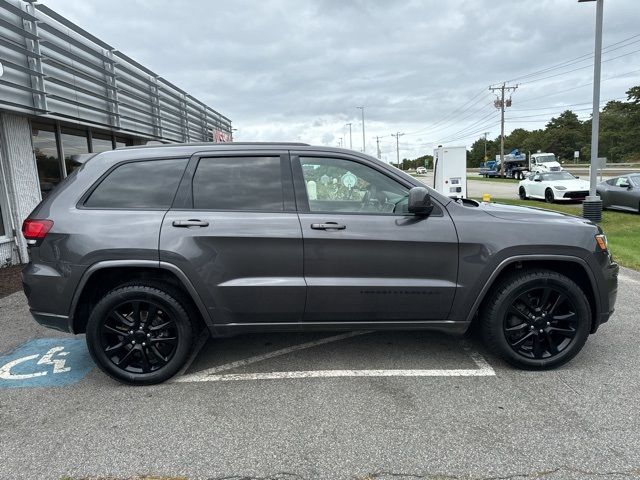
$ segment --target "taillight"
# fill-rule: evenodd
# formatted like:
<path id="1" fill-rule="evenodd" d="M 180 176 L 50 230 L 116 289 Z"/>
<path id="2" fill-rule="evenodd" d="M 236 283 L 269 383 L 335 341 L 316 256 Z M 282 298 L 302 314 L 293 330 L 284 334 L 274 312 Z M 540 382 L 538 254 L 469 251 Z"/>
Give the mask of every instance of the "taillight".
<path id="1" fill-rule="evenodd" d="M 48 220 L 26 219 L 23 223 L 22 228 L 22 232 L 29 245 L 34 245 L 43 240 L 52 227 L 54 223 L 52 220 Z"/>

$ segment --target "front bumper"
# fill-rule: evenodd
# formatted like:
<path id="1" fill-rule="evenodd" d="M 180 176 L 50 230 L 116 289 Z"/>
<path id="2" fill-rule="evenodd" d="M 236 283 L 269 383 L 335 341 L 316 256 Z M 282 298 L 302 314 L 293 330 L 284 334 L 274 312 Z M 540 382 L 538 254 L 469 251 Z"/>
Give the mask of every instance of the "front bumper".
<path id="1" fill-rule="evenodd" d="M 612 260 L 603 271 L 605 279 L 605 286 L 607 290 L 609 308 L 607 312 L 600 312 L 597 325 L 595 325 L 593 331 L 597 330 L 598 326 L 607 322 L 615 310 L 615 304 L 617 299 L 618 287 L 618 281 L 619 267 L 617 263 Z"/>

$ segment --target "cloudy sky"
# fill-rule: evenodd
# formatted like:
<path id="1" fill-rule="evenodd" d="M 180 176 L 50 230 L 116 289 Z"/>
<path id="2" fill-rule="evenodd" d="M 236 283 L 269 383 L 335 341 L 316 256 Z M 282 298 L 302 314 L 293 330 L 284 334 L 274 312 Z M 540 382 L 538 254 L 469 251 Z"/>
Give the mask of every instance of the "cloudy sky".
<path id="1" fill-rule="evenodd" d="M 353 149 L 362 150 L 362 123 L 358 106 L 365 106 L 366 152 L 376 155 L 376 136 L 380 137 L 381 158 L 395 162 L 395 139 L 390 134 L 401 131 L 400 156 L 410 158 L 431 152 L 433 144 L 469 145 L 486 131 L 491 139 L 499 134 L 499 115 L 488 87 L 504 81 L 519 85 L 507 114 L 507 132 L 515 128 L 538 128 L 563 110 L 571 108 L 583 118 L 589 118 L 592 90 L 595 2 L 580 3 L 576 0 L 238 0 L 42 0 L 47 5 L 232 119 L 237 141 L 295 141 L 349 147 L 348 123 L 352 124 Z M 607 0 L 605 5 L 601 100 L 623 99 L 629 86 L 640 85 L 640 0 Z"/>

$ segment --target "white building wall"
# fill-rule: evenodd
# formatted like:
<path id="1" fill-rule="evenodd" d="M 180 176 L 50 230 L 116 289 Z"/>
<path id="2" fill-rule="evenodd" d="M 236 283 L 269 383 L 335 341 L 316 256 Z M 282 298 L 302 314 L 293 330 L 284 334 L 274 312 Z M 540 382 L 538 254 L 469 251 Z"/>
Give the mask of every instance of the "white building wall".
<path id="1" fill-rule="evenodd" d="M 36 165 L 31 138 L 30 124 L 28 118 L 22 116 L 6 113 L 0 113 L 0 161 L 2 165 L 1 171 L 5 176 L 5 184 L 7 188 L 8 206 L 13 225 L 5 225 L 8 232 L 12 227 L 16 229 L 19 253 L 23 262 L 27 262 L 28 256 L 26 243 L 20 232 L 21 226 L 23 221 L 41 200 L 41 196 Z M 17 253 L 11 244 L 0 245 L 0 265 L 7 256 L 7 250 L 14 250 L 11 256 L 13 263 L 18 263 Z"/>

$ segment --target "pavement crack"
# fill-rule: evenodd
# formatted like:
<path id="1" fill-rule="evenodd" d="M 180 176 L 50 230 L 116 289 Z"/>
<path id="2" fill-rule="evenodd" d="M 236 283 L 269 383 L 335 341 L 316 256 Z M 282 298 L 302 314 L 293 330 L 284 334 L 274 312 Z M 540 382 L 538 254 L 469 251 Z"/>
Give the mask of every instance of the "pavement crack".
<path id="1" fill-rule="evenodd" d="M 418 474 L 414 473 L 402 473 L 387 471 L 381 471 L 353 477 L 353 480 L 382 480 L 395 478 L 399 479 L 416 480 L 504 480 L 544 478 L 561 472 L 572 473 L 586 477 L 624 477 L 635 478 L 640 477 L 640 468 L 628 470 L 594 471 L 567 466 L 561 466 L 551 469 L 541 470 L 528 473 L 518 473 L 488 476 L 462 475 L 457 475 L 433 473 Z"/>

